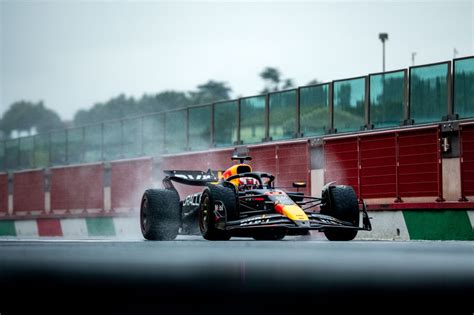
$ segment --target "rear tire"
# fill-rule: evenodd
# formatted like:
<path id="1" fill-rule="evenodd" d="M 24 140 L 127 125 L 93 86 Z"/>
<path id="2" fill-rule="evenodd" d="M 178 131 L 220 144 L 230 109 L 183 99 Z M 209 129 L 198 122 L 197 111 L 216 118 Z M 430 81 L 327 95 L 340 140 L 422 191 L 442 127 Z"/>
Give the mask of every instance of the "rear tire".
<path id="1" fill-rule="evenodd" d="M 166 240 L 173 240 L 177 237 L 180 224 L 181 210 L 179 196 L 175 190 L 167 189 L 147 189 L 142 198 L 140 210 L 140 222 L 142 234 L 146 240 L 157 240 L 161 241 Z"/>
<path id="2" fill-rule="evenodd" d="M 226 220 L 235 216 L 236 214 L 236 198 L 234 190 L 229 187 L 226 187 L 218 185 L 208 185 L 210 186 L 203 191 L 201 198 L 201 202 L 199 210 L 199 225 L 202 236 L 207 240 L 230 240 L 230 235 L 227 231 L 216 228 L 216 215 L 215 211 L 216 207 L 216 202 L 221 202 L 224 207 Z"/>
<path id="3" fill-rule="evenodd" d="M 328 187 L 328 194 L 325 198 L 329 198 L 329 206 L 322 207 L 321 214 L 328 215 L 340 220 L 352 223 L 355 226 L 359 226 L 359 206 L 357 196 L 353 188 L 349 186 L 338 185 Z M 324 233 L 328 240 L 335 241 L 347 241 L 352 240 L 356 237 L 358 230 L 341 228 L 329 228 L 324 231 Z"/>

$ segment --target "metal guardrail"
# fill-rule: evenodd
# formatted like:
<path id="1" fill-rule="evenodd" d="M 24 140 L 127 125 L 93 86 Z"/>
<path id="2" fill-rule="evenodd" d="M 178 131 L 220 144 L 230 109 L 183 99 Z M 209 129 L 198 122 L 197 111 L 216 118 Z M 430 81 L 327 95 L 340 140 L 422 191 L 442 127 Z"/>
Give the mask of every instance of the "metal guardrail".
<path id="1" fill-rule="evenodd" d="M 6 171 L 102 161 L 143 156 L 158 156 L 162 154 L 201 150 L 216 147 L 229 147 L 235 145 L 257 143 L 306 137 L 314 137 L 343 132 L 355 133 L 366 130 L 439 122 L 453 119 L 474 117 L 474 55 L 449 61 L 341 80 L 288 90 L 194 106 L 66 129 L 33 136 L 7 140 L 0 142 L 0 171 Z"/>

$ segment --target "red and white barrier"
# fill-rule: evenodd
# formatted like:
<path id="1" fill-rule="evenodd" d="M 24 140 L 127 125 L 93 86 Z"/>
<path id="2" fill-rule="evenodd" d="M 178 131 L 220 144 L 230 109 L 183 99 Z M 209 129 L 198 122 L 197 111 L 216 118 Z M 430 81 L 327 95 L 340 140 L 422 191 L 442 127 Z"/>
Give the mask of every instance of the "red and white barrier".
<path id="1" fill-rule="evenodd" d="M 84 165 L 80 165 L 51 168 L 51 210 L 53 214 L 67 214 L 98 213 L 103 211 L 104 200 L 103 185 L 103 164 L 88 164 Z"/>
<path id="2" fill-rule="evenodd" d="M 124 212 L 135 211 L 139 209 L 141 198 L 145 189 L 152 187 L 153 181 L 153 162 L 152 158 L 143 158 L 139 159 L 116 161 L 112 162 L 110 170 L 111 182 L 110 188 L 111 200 L 111 210 L 117 212 Z"/>
<path id="3" fill-rule="evenodd" d="M 44 170 L 26 170 L 28 171 L 16 172 L 13 175 L 13 215 L 22 216 L 28 215 L 32 216 L 37 215 L 44 214 L 45 210 L 45 189 Z"/>

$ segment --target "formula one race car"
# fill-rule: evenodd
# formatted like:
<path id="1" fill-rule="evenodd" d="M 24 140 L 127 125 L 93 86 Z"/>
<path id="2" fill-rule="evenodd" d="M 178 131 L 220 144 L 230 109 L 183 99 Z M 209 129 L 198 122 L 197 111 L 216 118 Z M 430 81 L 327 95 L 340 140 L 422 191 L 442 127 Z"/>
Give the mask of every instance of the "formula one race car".
<path id="1" fill-rule="evenodd" d="M 251 166 L 243 162 L 251 160 L 250 156 L 233 156 L 231 160 L 237 160 L 241 163 L 232 166 L 224 172 L 202 171 L 164 171 L 167 175 L 163 180 L 164 189 L 146 189 L 141 201 L 140 214 L 141 232 L 147 240 L 173 240 L 180 234 L 201 234 L 206 240 L 229 240 L 232 236 L 241 237 L 252 237 L 257 240 L 281 240 L 287 235 L 307 235 L 311 229 L 324 232 L 328 240 L 345 241 L 354 239 L 359 230 L 371 230 L 371 225 L 363 200 L 360 205 L 357 197 L 352 187 L 330 183 L 323 187 L 321 198 L 305 196 L 300 192 L 285 192 L 274 187 L 274 175 L 262 172 L 253 172 Z M 181 184 L 206 187 L 202 192 L 190 195 L 180 201 L 178 193 L 173 185 L 173 181 Z M 293 183 L 294 188 L 306 187 L 306 183 Z M 363 224 L 359 226 L 361 211 Z"/>

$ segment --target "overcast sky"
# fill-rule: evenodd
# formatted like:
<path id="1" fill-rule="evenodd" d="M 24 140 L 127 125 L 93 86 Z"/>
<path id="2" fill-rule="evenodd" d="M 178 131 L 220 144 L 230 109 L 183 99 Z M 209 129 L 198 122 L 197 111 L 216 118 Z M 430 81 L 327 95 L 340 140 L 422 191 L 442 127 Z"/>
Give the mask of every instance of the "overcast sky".
<path id="1" fill-rule="evenodd" d="M 136 97 L 169 89 L 188 91 L 210 79 L 225 81 L 233 90 L 233 96 L 253 95 L 264 87 L 258 74 L 266 66 L 274 66 L 281 70 L 284 77 L 290 77 L 300 86 L 315 78 L 327 81 L 382 71 L 382 45 L 378 37 L 379 32 L 388 32 L 386 70 L 405 68 L 411 65 L 411 53 L 416 52 L 416 65 L 453 59 L 453 48 L 458 50 L 458 56 L 474 55 L 474 1 L 371 1 L 248 2 L 222 2 L 106 1 L 0 1 L 0 95 L 0 113 L 4 112 L 13 102 L 22 99 L 34 101 L 43 100 L 47 106 L 58 112 L 63 119 L 71 119 L 78 109 L 92 107 L 95 102 L 102 102 L 121 93 Z"/>

